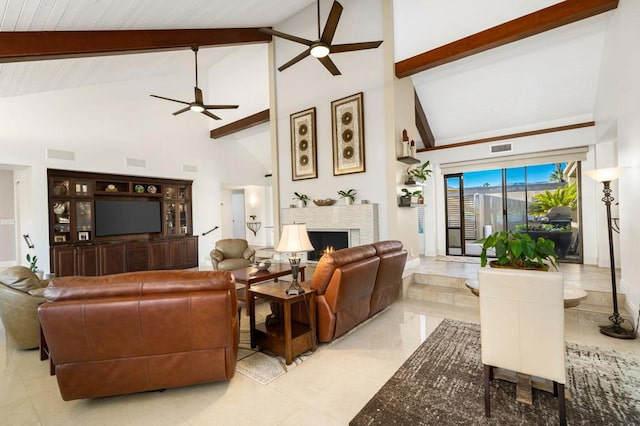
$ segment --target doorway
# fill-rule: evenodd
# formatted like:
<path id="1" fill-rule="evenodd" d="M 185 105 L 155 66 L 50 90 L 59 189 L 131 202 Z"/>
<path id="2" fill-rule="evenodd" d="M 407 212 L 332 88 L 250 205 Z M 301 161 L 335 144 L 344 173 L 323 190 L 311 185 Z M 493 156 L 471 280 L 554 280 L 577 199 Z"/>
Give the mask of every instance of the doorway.
<path id="1" fill-rule="evenodd" d="M 246 239 L 246 235 L 245 222 L 244 218 L 245 216 L 245 197 L 244 190 L 234 190 L 231 194 L 232 219 L 233 225 L 233 238 Z"/>
<path id="2" fill-rule="evenodd" d="M 535 240 L 541 236 L 554 241 L 560 262 L 582 263 L 582 235 L 579 197 L 580 189 L 580 162 L 554 163 L 477 171 L 445 175 L 446 237 L 446 255 L 480 256 L 481 246 L 477 241 L 495 232 L 506 230 L 527 233 Z"/>

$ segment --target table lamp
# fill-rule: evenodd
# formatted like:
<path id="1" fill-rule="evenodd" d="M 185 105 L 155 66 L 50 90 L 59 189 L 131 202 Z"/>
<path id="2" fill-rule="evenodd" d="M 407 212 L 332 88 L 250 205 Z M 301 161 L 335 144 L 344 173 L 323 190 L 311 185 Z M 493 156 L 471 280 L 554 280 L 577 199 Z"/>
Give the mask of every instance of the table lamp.
<path id="1" fill-rule="evenodd" d="M 282 235 L 278 245 L 276 251 L 280 252 L 291 253 L 289 260 L 291 267 L 293 280 L 290 286 L 285 292 L 289 295 L 296 295 L 303 294 L 304 290 L 299 284 L 297 280 L 299 267 L 301 259 L 298 252 L 312 251 L 314 248 L 311 243 L 308 236 L 307 229 L 305 224 L 288 224 L 283 226 Z"/>
<path id="2" fill-rule="evenodd" d="M 607 215 L 607 223 L 609 244 L 612 292 L 613 302 L 613 313 L 609 318 L 611 325 L 600 326 L 601 333 L 611 337 L 623 339 L 633 339 L 637 336 L 632 325 L 631 329 L 626 328 L 622 325 L 625 321 L 619 313 L 618 308 L 615 268 L 613 237 L 612 231 L 613 225 L 611 215 L 611 203 L 614 199 L 611 194 L 610 182 L 615 181 L 622 174 L 623 168 L 612 167 L 608 168 L 598 169 L 586 172 L 588 176 L 597 181 L 602 182 L 604 196 L 601 200 L 605 203 Z"/>

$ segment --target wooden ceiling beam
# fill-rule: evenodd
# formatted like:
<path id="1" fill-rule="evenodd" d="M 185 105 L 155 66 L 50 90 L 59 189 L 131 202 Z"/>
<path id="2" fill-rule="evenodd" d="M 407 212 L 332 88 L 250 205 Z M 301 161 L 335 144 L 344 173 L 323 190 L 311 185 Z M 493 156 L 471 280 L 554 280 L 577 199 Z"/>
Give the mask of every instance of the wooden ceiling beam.
<path id="1" fill-rule="evenodd" d="M 433 134 L 427 119 L 426 115 L 422 106 L 419 98 L 417 93 L 414 89 L 415 115 L 415 122 L 418 132 L 422 139 L 425 148 L 430 148 L 435 146 L 435 138 Z"/>
<path id="2" fill-rule="evenodd" d="M 210 138 L 215 139 L 220 138 L 264 123 L 269 122 L 270 118 L 270 111 L 267 109 L 220 127 L 210 131 Z"/>
<path id="3" fill-rule="evenodd" d="M 395 63 L 396 77 L 403 78 L 419 72 L 513 42 L 614 9 L 618 7 L 618 0 L 567 0 L 483 31 L 401 61 Z"/>
<path id="4" fill-rule="evenodd" d="M 65 31 L 0 32 L 0 63 L 98 56 L 135 53 L 151 51 L 165 51 L 182 49 L 194 46 L 205 47 L 269 42 L 272 38 L 271 35 L 260 32 L 258 28 L 231 28 L 227 29 L 187 29 L 165 30 Z"/>

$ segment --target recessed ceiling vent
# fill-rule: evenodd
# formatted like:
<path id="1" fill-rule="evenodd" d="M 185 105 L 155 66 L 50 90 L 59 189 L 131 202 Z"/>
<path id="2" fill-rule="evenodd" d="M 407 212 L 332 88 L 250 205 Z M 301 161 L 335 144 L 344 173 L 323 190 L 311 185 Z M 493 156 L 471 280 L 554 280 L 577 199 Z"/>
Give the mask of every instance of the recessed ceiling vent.
<path id="1" fill-rule="evenodd" d="M 59 150 L 57 149 L 47 148 L 47 158 L 50 159 L 55 159 L 73 161 L 75 160 L 75 153 L 71 151 Z"/>
<path id="2" fill-rule="evenodd" d="M 125 158 L 125 163 L 127 167 L 136 167 L 145 168 L 146 166 L 146 160 L 142 159 L 129 158 Z"/>
<path id="3" fill-rule="evenodd" d="M 490 148 L 490 153 L 493 154 L 499 153 L 508 152 L 512 151 L 512 143 L 506 143 L 504 144 L 491 145 Z"/>

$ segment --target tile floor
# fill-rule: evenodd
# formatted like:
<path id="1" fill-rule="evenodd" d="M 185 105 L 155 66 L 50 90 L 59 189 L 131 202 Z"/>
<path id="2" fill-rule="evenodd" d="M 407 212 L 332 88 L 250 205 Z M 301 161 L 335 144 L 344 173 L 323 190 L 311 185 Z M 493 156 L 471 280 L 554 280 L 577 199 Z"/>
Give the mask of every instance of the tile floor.
<path id="1" fill-rule="evenodd" d="M 380 314 L 322 350 L 301 365 L 267 385 L 261 385 L 239 374 L 228 382 L 200 385 L 154 392 L 97 399 L 64 402 L 60 397 L 55 377 L 49 376 L 47 362 L 40 362 L 37 350 L 27 351 L 14 350 L 0 334 L 0 424 L 5 425 L 238 425 L 345 425 L 365 404 L 445 317 L 474 322 L 478 321 L 477 309 L 430 303 L 408 299 L 396 303 Z M 597 325 L 568 325 L 566 332 L 568 341 L 618 349 L 640 358 L 640 340 L 624 341 L 609 338 L 598 333 Z M 471 273 L 468 264 L 449 262 L 435 262 L 426 258 L 418 269 L 425 270 L 435 269 L 446 274 Z M 581 268 L 569 272 L 580 282 Z M 589 277 L 600 272 L 587 270 L 585 274 Z"/>

